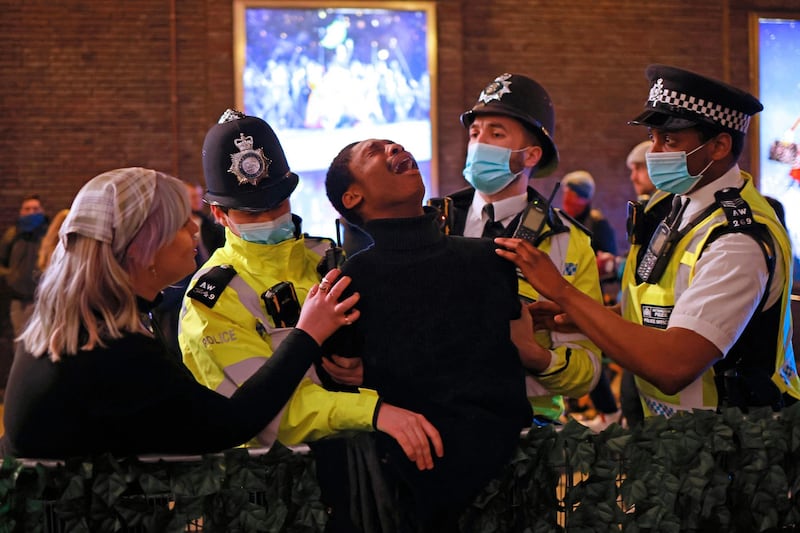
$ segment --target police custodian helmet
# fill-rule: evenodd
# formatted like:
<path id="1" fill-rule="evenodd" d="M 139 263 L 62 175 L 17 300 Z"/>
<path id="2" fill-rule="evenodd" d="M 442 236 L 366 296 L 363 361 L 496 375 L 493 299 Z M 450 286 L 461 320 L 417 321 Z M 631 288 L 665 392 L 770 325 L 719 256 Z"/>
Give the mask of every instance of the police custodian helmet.
<path id="1" fill-rule="evenodd" d="M 245 211 L 257 212 L 273 209 L 290 196 L 298 184 L 299 177 L 290 171 L 283 149 L 273 129 L 263 120 L 229 108 L 220 118 L 218 123 L 207 132 L 202 149 L 202 159 L 207 191 L 204 199 L 208 204 Z"/>
<path id="2" fill-rule="evenodd" d="M 542 158 L 531 177 L 544 177 L 553 172 L 558 164 L 558 151 L 553 139 L 555 123 L 555 113 L 553 104 L 547 91 L 537 82 L 523 75 L 504 73 L 487 85 L 479 95 L 477 103 L 469 110 L 462 114 L 460 118 L 464 127 L 468 128 L 478 115 L 500 115 L 509 116 L 522 122 L 539 139 L 543 152 Z"/>
<path id="3" fill-rule="evenodd" d="M 648 98 L 643 112 L 628 123 L 634 125 L 642 125 L 668 131 L 674 131 L 701 125 L 706 125 L 733 135 L 744 136 L 747 132 L 751 117 L 763 109 L 763 105 L 753 95 L 722 82 L 687 70 L 660 64 L 654 64 L 647 67 L 645 73 L 651 85 Z"/>

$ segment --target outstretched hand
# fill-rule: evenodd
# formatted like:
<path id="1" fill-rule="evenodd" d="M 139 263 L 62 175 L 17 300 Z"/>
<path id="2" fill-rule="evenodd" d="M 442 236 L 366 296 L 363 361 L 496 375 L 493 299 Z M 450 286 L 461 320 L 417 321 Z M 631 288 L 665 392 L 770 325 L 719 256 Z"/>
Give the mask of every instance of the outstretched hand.
<path id="1" fill-rule="evenodd" d="M 396 440 L 410 460 L 416 463 L 418 470 L 428 470 L 434 467 L 431 445 L 434 449 L 437 457 L 442 457 L 444 453 L 443 444 L 439 432 L 423 415 L 385 403 L 381 403 L 376 423 L 378 430 L 388 434 Z"/>
<path id="2" fill-rule="evenodd" d="M 537 325 L 540 324 L 546 329 L 553 331 L 564 333 L 573 333 L 580 331 L 571 319 L 569 315 L 565 313 L 557 303 L 547 300 L 541 300 L 528 305 L 528 310 Z"/>
<path id="3" fill-rule="evenodd" d="M 341 273 L 339 269 L 334 268 L 328 272 L 319 284 L 315 284 L 310 290 L 301 310 L 300 316 L 296 327 L 305 331 L 320 345 L 340 327 L 349 325 L 359 318 L 360 312 L 354 307 L 360 297 L 357 292 L 340 302 L 339 299 L 351 280 L 347 275 L 338 279 Z"/>
<path id="4" fill-rule="evenodd" d="M 497 238 L 493 241 L 500 246 L 495 250 L 498 255 L 514 263 L 521 271 L 527 281 L 542 295 L 551 300 L 559 301 L 557 297 L 561 289 L 570 285 L 562 276 L 548 255 L 535 247 L 526 240 L 514 238 Z"/>

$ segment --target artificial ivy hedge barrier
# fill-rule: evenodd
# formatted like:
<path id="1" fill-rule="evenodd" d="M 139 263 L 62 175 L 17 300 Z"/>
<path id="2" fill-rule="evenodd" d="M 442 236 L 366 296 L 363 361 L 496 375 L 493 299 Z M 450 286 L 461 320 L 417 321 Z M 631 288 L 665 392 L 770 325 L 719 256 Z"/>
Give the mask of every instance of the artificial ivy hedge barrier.
<path id="1" fill-rule="evenodd" d="M 743 414 L 737 410 L 683 414 L 667 419 L 655 416 L 631 431 L 615 425 L 597 436 L 573 421 L 557 431 L 552 427 L 533 429 L 521 439 L 518 451 L 502 477 L 491 483 L 461 518 L 462 532 L 630 531 L 636 533 L 800 531 L 800 403 L 776 415 L 765 409 Z M 261 456 L 241 448 L 185 461 L 100 456 L 45 465 L 5 457 L 0 474 L 0 532 L 33 531 L 97 532 L 132 531 L 322 532 L 327 517 L 314 475 L 313 457 L 276 446 Z"/>

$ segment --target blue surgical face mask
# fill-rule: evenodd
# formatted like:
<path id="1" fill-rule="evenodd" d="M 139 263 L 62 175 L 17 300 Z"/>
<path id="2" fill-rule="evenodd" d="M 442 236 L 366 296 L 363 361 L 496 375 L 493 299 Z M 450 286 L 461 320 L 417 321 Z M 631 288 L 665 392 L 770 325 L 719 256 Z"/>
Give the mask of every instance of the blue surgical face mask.
<path id="1" fill-rule="evenodd" d="M 699 181 L 703 177 L 703 173 L 713 164 L 714 160 L 710 161 L 697 175 L 693 176 L 688 172 L 687 157 L 697 151 L 707 143 L 703 143 L 688 154 L 684 151 L 672 152 L 649 152 L 645 154 L 648 171 L 651 180 L 657 189 L 676 194 L 684 194 L 690 191 Z"/>
<path id="2" fill-rule="evenodd" d="M 462 173 L 467 182 L 477 190 L 488 195 L 494 194 L 502 190 L 515 180 L 523 171 L 515 173 L 510 170 L 510 158 L 512 153 L 522 151 L 527 148 L 515 150 L 482 143 L 469 144 L 465 166 Z"/>
<path id="3" fill-rule="evenodd" d="M 44 213 L 35 213 L 33 214 L 27 215 L 20 217 L 17 221 L 17 226 L 20 232 L 25 233 L 30 232 L 34 230 L 46 222 Z"/>
<path id="4" fill-rule="evenodd" d="M 234 224 L 243 240 L 250 242 L 264 244 L 278 244 L 294 237 L 295 227 L 291 213 L 289 212 L 273 220 L 261 222 L 241 224 Z"/>

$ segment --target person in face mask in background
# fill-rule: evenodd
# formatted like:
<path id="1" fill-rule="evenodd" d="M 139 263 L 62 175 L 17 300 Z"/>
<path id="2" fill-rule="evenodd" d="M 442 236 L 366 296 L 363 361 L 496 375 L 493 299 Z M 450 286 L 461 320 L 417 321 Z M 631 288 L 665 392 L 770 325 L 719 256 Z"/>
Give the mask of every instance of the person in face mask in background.
<path id="1" fill-rule="evenodd" d="M 33 311 L 34 294 L 38 281 L 37 263 L 40 244 L 48 228 L 48 221 L 39 196 L 34 193 L 23 198 L 16 223 L 7 229 L 0 242 L 0 276 L 4 277 L 10 292 L 9 311 L 14 337 L 18 336 Z"/>
<path id="2" fill-rule="evenodd" d="M 547 197 L 528 185 L 529 179 L 549 176 L 558 166 L 558 151 L 554 141 L 555 111 L 550 95 L 539 83 L 523 75 L 505 73 L 492 80 L 481 92 L 475 105 L 459 117 L 469 136 L 466 161 L 463 175 L 471 187 L 431 202 L 446 208 L 445 232 L 475 238 L 513 235 L 526 208 L 532 203 L 545 207 L 544 221 L 534 245 L 551 257 L 566 281 L 598 303 L 602 302 L 598 271 L 589 235 L 561 211 L 547 205 Z M 581 333 L 560 333 L 549 330 L 534 316 L 535 338 L 547 365 L 526 363 L 528 396 L 534 409 L 534 424 L 558 421 L 564 413 L 564 396 L 579 398 L 588 393 L 597 384 L 601 370 L 601 351 Z M 525 302 L 541 299 L 540 293 L 522 278 L 519 283 L 520 298 Z"/>
<path id="3" fill-rule="evenodd" d="M 777 411 L 800 399 L 800 385 L 791 340 L 790 290 L 792 274 L 790 241 L 773 209 L 738 163 L 751 117 L 764 108 L 754 96 L 722 82 L 680 68 L 652 64 L 645 70 L 651 86 L 644 111 L 630 123 L 648 127 L 653 143 L 645 157 L 650 178 L 658 190 L 648 199 L 648 206 L 661 201 L 663 195 L 673 195 L 670 212 L 655 225 L 646 207 L 629 226 L 631 244 L 622 281 L 621 317 L 565 284 L 547 257 L 522 240 L 498 238 L 499 254 L 514 262 L 543 293 L 557 304 L 555 321 L 565 327 L 577 327 L 600 346 L 606 355 L 635 374 L 645 416 L 673 414 L 698 409 L 769 406 Z"/>
<path id="4" fill-rule="evenodd" d="M 225 227 L 225 242 L 194 275 L 183 300 L 178 338 L 184 362 L 199 382 L 226 396 L 230 396 L 271 357 L 296 324 L 301 306 L 316 283 L 320 283 L 320 291 L 327 291 L 332 284 L 323 276 L 329 269 L 323 259 L 332 244 L 329 240 L 310 237 L 301 233 L 301 219 L 291 213 L 290 196 L 300 180 L 290 169 L 277 135 L 264 120 L 229 109 L 206 134 L 202 154 L 207 191 L 204 198 L 217 221 Z M 354 388 L 339 393 L 324 390 L 312 366 L 284 408 L 251 444 L 271 445 L 276 440 L 287 446 L 316 440 L 343 430 L 383 431 L 396 438 L 406 454 L 422 470 L 433 465 L 428 438 L 440 443 L 437 431 L 421 416 L 380 401 L 374 390 Z"/>

